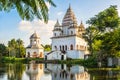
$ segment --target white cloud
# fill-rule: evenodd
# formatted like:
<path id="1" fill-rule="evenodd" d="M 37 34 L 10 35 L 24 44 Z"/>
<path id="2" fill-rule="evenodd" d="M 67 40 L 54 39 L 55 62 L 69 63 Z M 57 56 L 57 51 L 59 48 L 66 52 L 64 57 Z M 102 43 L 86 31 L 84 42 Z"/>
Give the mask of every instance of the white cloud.
<path id="1" fill-rule="evenodd" d="M 30 22 L 28 21 L 21 21 L 19 24 L 19 29 L 23 31 L 27 31 L 32 29 L 32 26 Z"/>
<path id="2" fill-rule="evenodd" d="M 58 12 L 57 15 L 59 16 L 63 14 L 62 10 L 61 12 Z"/>
<path id="3" fill-rule="evenodd" d="M 29 33 L 31 36 L 34 32 L 35 31 L 36 31 L 40 37 L 41 39 L 42 44 L 50 44 L 51 43 L 50 38 L 51 36 L 52 38 L 52 34 L 53 32 L 52 31 L 56 21 L 50 20 L 49 20 L 47 24 L 45 23 L 44 22 L 44 21 L 39 20 L 35 20 L 31 22 L 27 21 L 21 21 L 19 24 L 19 30 L 22 31 Z M 24 36 L 27 37 L 29 39 L 30 36 Z"/>

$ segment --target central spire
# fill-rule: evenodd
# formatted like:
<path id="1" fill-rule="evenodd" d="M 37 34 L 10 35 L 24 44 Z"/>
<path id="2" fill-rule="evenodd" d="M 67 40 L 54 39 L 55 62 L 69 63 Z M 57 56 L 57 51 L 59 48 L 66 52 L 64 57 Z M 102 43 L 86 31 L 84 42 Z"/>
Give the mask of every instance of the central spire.
<path id="1" fill-rule="evenodd" d="M 71 9 L 71 4 L 69 4 L 69 8 L 67 9 Z"/>
<path id="2" fill-rule="evenodd" d="M 70 4 L 69 3 L 69 8 L 68 8 L 66 13 L 63 19 L 62 24 L 63 28 L 64 26 L 68 26 L 72 23 L 75 23 L 77 25 L 76 17 L 75 16 Z"/>

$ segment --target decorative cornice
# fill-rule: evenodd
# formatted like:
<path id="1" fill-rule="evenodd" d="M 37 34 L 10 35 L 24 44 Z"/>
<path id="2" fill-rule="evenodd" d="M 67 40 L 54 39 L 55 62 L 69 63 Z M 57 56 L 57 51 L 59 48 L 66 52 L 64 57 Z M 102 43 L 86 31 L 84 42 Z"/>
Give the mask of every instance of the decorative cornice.
<path id="1" fill-rule="evenodd" d="M 63 38 L 72 37 L 76 36 L 74 37 L 78 37 L 83 38 L 80 36 L 75 34 L 73 35 L 69 35 L 61 36 L 51 37 L 51 39 L 56 39 L 54 38 L 58 39 L 56 38 Z"/>
<path id="2" fill-rule="evenodd" d="M 57 28 L 52 31 L 62 31 L 62 29 L 58 28 Z"/>

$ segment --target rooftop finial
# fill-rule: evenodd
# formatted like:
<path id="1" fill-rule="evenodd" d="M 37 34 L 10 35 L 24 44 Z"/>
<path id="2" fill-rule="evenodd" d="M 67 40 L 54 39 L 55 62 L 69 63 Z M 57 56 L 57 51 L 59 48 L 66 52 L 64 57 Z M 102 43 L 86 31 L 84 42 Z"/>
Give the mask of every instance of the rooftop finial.
<path id="1" fill-rule="evenodd" d="M 59 23 L 58 19 L 57 18 L 57 23 Z"/>
<path id="2" fill-rule="evenodd" d="M 60 26 L 58 19 L 57 20 L 57 21 L 55 25 L 56 27 Z"/>
<path id="3" fill-rule="evenodd" d="M 69 9 L 71 9 L 71 4 L 69 2 Z"/>
<path id="4" fill-rule="evenodd" d="M 81 24 L 83 24 L 82 20 L 81 19 Z"/>

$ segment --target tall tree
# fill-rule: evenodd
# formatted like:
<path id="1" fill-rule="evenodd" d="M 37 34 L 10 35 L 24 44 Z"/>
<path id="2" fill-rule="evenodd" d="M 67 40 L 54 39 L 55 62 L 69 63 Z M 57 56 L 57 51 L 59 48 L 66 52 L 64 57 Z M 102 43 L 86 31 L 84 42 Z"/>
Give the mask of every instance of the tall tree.
<path id="1" fill-rule="evenodd" d="M 90 25 L 96 26 L 94 27 L 98 28 L 98 30 L 102 32 L 106 31 L 110 31 L 116 28 L 120 25 L 119 22 L 120 24 L 120 20 L 117 9 L 117 6 L 113 6 L 111 5 L 110 7 L 99 13 L 97 13 L 99 14 L 94 16 L 96 17 L 89 18 L 91 19 L 86 22 Z"/>
<path id="2" fill-rule="evenodd" d="M 17 57 L 24 57 L 25 53 L 25 48 L 23 44 L 25 43 L 20 39 L 18 39 L 16 40 L 17 44 Z"/>
<path id="3" fill-rule="evenodd" d="M 88 27 L 86 30 L 87 36 L 87 40 L 91 51 L 92 50 L 91 54 L 92 53 L 96 51 L 93 50 L 98 50 L 98 55 L 100 58 L 101 58 L 105 56 L 107 55 L 107 56 L 114 53 L 115 54 L 116 54 L 115 50 L 116 52 L 115 48 L 113 48 L 113 42 L 114 44 L 115 42 L 111 39 L 115 38 L 114 35 L 115 37 L 114 33 L 120 25 L 120 17 L 118 15 L 117 6 L 110 6 L 110 7 L 102 11 L 93 17 L 88 20 L 87 23 L 88 24 L 93 27 Z M 117 44 L 114 46 L 114 47 L 117 46 Z M 102 53 L 102 56 L 100 57 L 100 56 Z M 118 39 L 117 37 L 116 40 Z M 98 47 L 95 47 L 96 46 Z"/>
<path id="4" fill-rule="evenodd" d="M 103 37 L 104 39 L 102 43 L 101 49 L 105 52 L 104 53 L 105 57 L 120 57 L 120 28 L 119 28 L 115 30 L 114 31 L 109 33 L 105 33 Z"/>
<path id="5" fill-rule="evenodd" d="M 8 55 L 8 51 L 6 46 L 4 44 L 0 44 L 0 55 L 3 56 L 7 56 Z"/>
<path id="6" fill-rule="evenodd" d="M 83 39 L 84 37 L 87 42 L 88 42 L 89 48 L 88 47 L 89 50 L 91 55 L 93 55 L 93 51 L 94 53 L 93 48 L 93 43 L 96 38 L 99 34 L 99 31 L 93 26 L 88 26 L 90 27 L 86 28 L 86 31 L 83 35 Z"/>
<path id="7" fill-rule="evenodd" d="M 8 41 L 8 46 L 9 52 L 9 56 L 16 56 L 16 51 L 17 53 L 16 48 L 17 47 L 16 40 L 14 39 L 10 39 L 12 40 Z"/>
<path id="8" fill-rule="evenodd" d="M 16 39 L 11 39 L 13 40 L 8 41 L 8 45 L 9 51 L 10 56 L 21 57 L 23 57 L 25 54 L 25 48 L 23 44 L 23 41 L 20 39 L 14 40 Z"/>
<path id="9" fill-rule="evenodd" d="M 45 22 L 49 21 L 48 20 L 48 8 L 46 4 L 47 3 L 48 3 L 53 6 L 55 7 L 56 6 L 52 0 L 0 0 L 0 11 L 4 11 L 8 12 L 12 10 L 12 9 L 16 9 L 19 15 L 22 19 L 31 20 L 33 20 L 35 17 L 39 19 L 44 19 Z"/>

